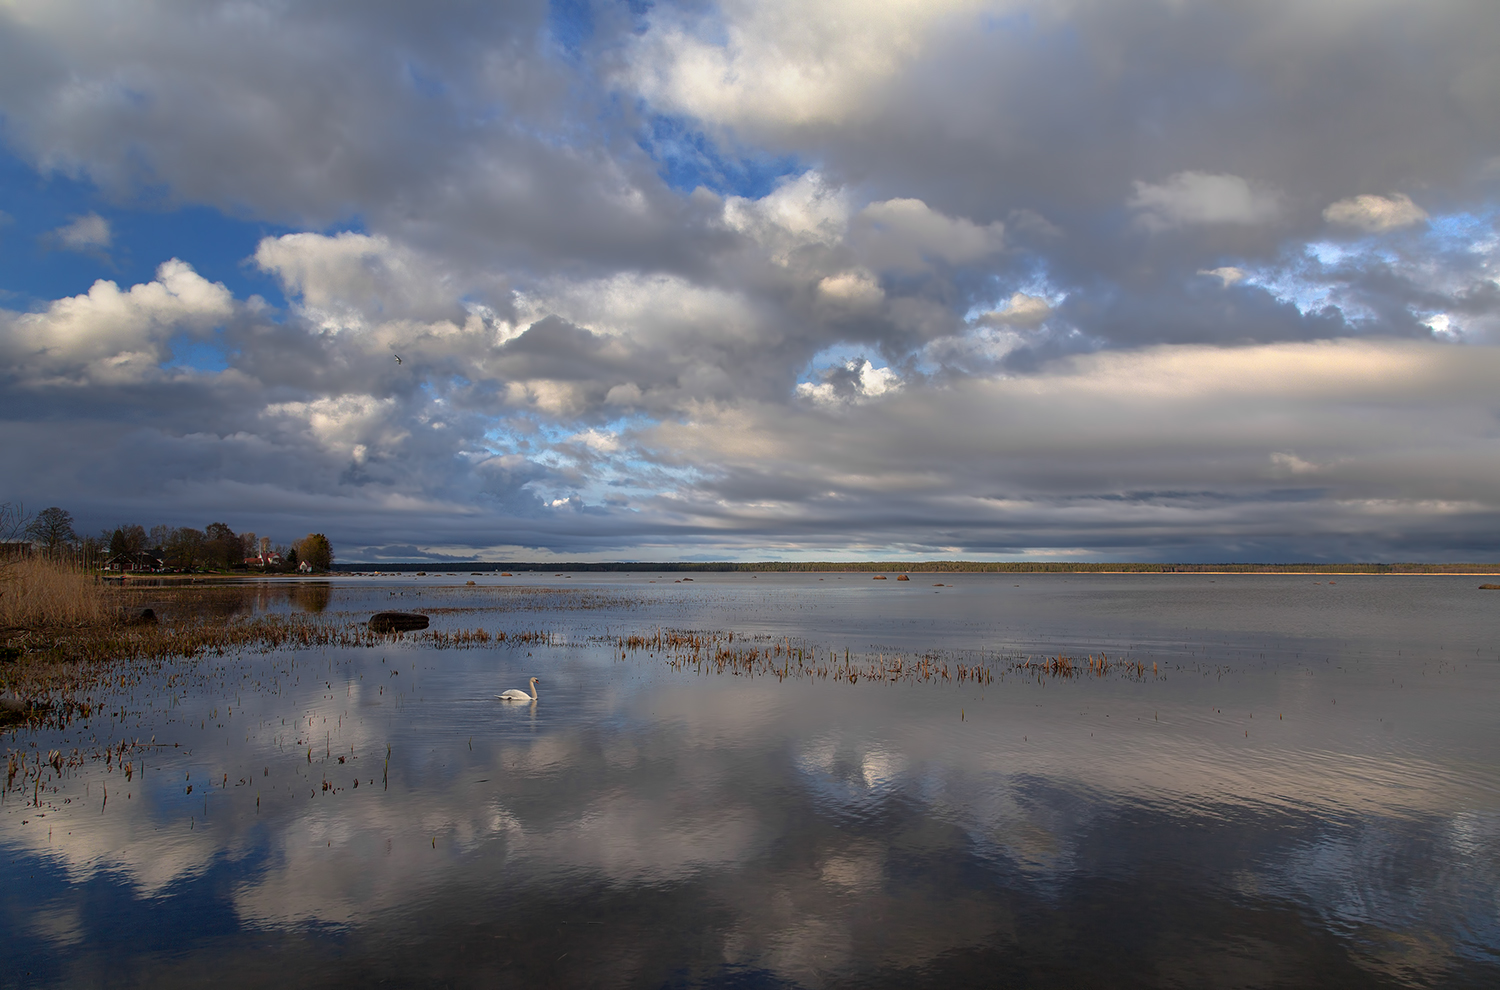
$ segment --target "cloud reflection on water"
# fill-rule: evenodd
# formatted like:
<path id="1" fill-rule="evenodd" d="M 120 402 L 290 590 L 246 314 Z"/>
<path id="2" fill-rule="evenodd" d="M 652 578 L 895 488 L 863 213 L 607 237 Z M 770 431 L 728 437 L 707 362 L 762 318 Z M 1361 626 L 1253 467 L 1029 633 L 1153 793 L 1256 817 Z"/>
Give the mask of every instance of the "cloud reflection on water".
<path id="1" fill-rule="evenodd" d="M 544 917 L 573 918 L 581 891 L 616 910 L 695 914 L 717 963 L 812 986 L 858 974 L 919 969 L 997 945 L 1019 946 L 1039 917 L 1138 899 L 1163 916 L 1192 915 L 1191 903 L 1279 918 L 1310 917 L 1370 973 L 1404 982 L 1433 982 L 1493 964 L 1500 949 L 1500 794 L 1493 771 L 1455 752 L 1398 741 L 1378 750 L 1323 698 L 1336 688 L 1343 711 L 1381 711 L 1378 670 L 1347 676 L 1297 667 L 1239 671 L 1223 682 L 1184 675 L 1153 684 L 1004 681 L 986 688 L 760 681 L 671 674 L 647 659 L 621 663 L 588 648 L 426 653 L 399 648 L 205 662 L 219 672 L 151 731 L 185 746 L 160 752 L 130 786 L 95 766 L 67 780 L 44 824 L 8 802 L 0 820 L 0 841 L 11 853 L 61 868 L 70 886 L 117 883 L 137 902 L 167 902 L 235 867 L 223 892 L 241 928 L 312 940 L 331 927 L 363 945 L 432 946 L 456 923 L 519 924 L 533 903 Z M 1464 718 L 1463 694 L 1490 696 L 1495 674 L 1483 667 L 1400 703 L 1435 733 L 1443 711 Z M 44 906 L 28 929 L 58 947 L 109 939 L 107 924 L 75 910 L 65 894 Z M 1271 924 L 1248 933 L 1271 975 L 1306 962 Z M 538 672 L 548 687 L 537 707 L 503 708 L 490 695 L 524 670 Z M 1157 972 L 1204 973 L 1209 948 L 1157 943 Z M 1285 708 L 1286 720 L 1215 714 L 1207 695 Z M 222 729 L 197 727 L 200 714 L 231 704 Z M 379 786 L 386 742 L 393 748 L 390 791 Z"/>

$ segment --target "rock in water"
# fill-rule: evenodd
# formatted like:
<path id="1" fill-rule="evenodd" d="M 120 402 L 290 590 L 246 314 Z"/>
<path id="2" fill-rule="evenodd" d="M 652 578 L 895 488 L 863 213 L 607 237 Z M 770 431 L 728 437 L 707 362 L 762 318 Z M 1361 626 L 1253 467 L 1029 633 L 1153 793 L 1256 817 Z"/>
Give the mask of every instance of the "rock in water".
<path id="1" fill-rule="evenodd" d="M 144 608 L 139 610 L 132 610 L 127 617 L 127 625 L 150 625 L 157 624 L 158 618 L 152 608 Z"/>
<path id="2" fill-rule="evenodd" d="M 44 702 L 28 699 L 22 699 L 7 695 L 0 695 L 0 723 L 8 722 L 13 723 L 46 714 L 50 710 L 50 706 Z"/>
<path id="3" fill-rule="evenodd" d="M 367 624 L 371 631 L 379 633 L 407 631 L 425 629 L 429 624 L 429 616 L 415 613 L 388 611 L 374 614 Z"/>

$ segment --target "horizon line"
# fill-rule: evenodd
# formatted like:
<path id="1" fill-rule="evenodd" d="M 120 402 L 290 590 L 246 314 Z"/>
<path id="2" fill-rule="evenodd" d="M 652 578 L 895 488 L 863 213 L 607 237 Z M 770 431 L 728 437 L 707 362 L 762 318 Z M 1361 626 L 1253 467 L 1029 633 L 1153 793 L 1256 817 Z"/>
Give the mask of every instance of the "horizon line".
<path id="1" fill-rule="evenodd" d="M 401 571 L 466 569 L 470 571 L 698 571 L 702 572 L 769 571 L 937 572 L 1058 573 L 1077 572 L 1164 573 L 1302 572 L 1362 574 L 1419 573 L 1479 574 L 1500 573 L 1500 562 L 1459 561 L 1430 563 L 1408 562 L 1227 562 L 1205 563 L 1168 562 L 1034 561 L 977 561 L 957 559 L 933 559 L 913 561 L 793 561 L 773 560 L 751 561 L 494 561 L 471 560 L 407 561 L 336 561 L 331 569 L 336 572 L 369 571 Z"/>

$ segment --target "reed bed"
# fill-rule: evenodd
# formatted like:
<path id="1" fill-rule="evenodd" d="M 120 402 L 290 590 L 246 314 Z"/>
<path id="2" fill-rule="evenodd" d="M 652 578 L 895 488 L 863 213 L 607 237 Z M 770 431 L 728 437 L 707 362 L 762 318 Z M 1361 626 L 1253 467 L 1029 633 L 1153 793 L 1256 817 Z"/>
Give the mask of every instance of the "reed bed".
<path id="1" fill-rule="evenodd" d="M 95 576 L 74 565 L 37 556 L 10 561 L 0 568 L 0 630 L 41 629 L 72 629 L 109 624 L 118 619 L 118 595 Z"/>
<path id="2" fill-rule="evenodd" d="M 1148 668 L 1142 661 L 1116 661 L 1103 654 L 1080 659 L 1060 654 L 1050 657 L 996 656 L 965 662 L 932 653 L 922 654 L 883 653 L 855 655 L 846 649 L 842 654 L 789 639 L 741 638 L 736 645 L 734 633 L 667 630 L 615 637 L 613 644 L 621 660 L 641 651 L 658 657 L 674 670 L 748 677 L 773 676 L 780 680 L 807 678 L 849 682 L 922 683 L 945 682 L 987 685 L 1010 673 L 1043 678 L 1115 677 L 1136 680 L 1161 677 L 1155 663 Z"/>

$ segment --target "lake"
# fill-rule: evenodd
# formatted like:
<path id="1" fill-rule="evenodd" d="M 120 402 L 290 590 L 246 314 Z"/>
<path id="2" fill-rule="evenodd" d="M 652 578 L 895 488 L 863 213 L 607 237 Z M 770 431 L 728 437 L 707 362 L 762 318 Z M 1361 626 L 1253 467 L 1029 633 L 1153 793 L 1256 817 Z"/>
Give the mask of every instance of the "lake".
<path id="1" fill-rule="evenodd" d="M 18 775 L 0 805 L 0 922 L 8 936 L 0 986 L 562 986 L 903 987 L 1500 986 L 1500 594 L 1465 576 L 1163 575 L 846 574 L 482 574 L 455 573 L 250 582 L 226 593 L 229 611 L 360 623 L 382 608 L 424 612 L 432 629 L 364 646 L 240 653 L 124 670 L 96 693 L 94 713 L 65 727 L 0 733 L 0 748 L 42 772 Z M 535 704 L 496 699 L 538 677 Z"/>

